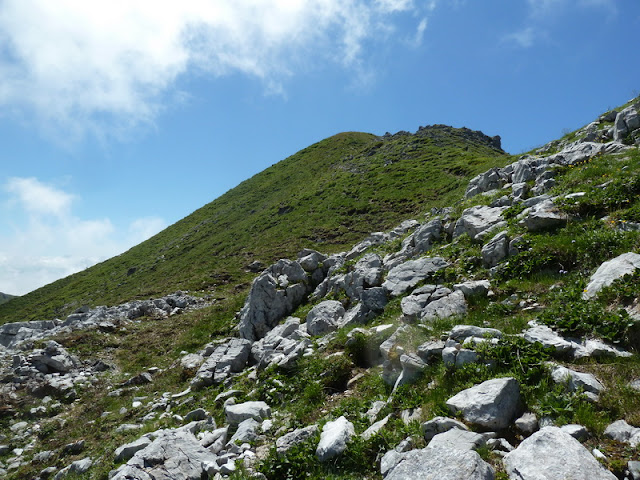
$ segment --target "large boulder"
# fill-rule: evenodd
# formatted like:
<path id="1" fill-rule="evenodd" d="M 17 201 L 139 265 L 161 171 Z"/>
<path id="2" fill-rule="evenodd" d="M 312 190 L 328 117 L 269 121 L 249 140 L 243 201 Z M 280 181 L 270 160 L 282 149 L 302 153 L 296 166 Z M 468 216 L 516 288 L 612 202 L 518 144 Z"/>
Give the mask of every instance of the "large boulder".
<path id="1" fill-rule="evenodd" d="M 271 416 L 271 410 L 268 404 L 262 401 L 249 401 L 243 403 L 232 405 L 227 405 L 225 408 L 225 414 L 227 423 L 233 427 L 250 418 L 256 420 L 261 421 Z"/>
<path id="2" fill-rule="evenodd" d="M 426 279 L 435 273 L 445 268 L 449 265 L 442 257 L 424 257 L 418 259 L 405 262 L 391 269 L 382 285 L 392 296 L 398 296 L 417 285 L 421 281 Z"/>
<path id="3" fill-rule="evenodd" d="M 476 206 L 464 210 L 460 218 L 456 223 L 453 234 L 454 238 L 466 233 L 473 240 L 479 239 L 480 235 L 493 229 L 503 224 L 502 213 L 507 207 Z"/>
<path id="4" fill-rule="evenodd" d="M 336 330 L 345 314 L 345 310 L 343 306 L 339 301 L 331 300 L 325 300 L 311 309 L 306 318 L 307 330 L 310 335 L 322 335 L 330 332 Z"/>
<path id="5" fill-rule="evenodd" d="M 452 413 L 461 412 L 466 421 L 483 428 L 492 429 L 502 429 L 507 427 L 516 416 L 520 408 L 520 394 L 518 382 L 514 378 L 508 377 L 489 380 L 468 389 L 462 391 L 447 401 L 446 405 Z"/>
<path id="6" fill-rule="evenodd" d="M 537 204 L 527 211 L 523 212 L 522 218 L 519 223 L 530 231 L 539 231 L 546 230 L 566 225 L 568 219 L 568 215 L 558 209 L 552 200 L 547 200 Z"/>
<path id="7" fill-rule="evenodd" d="M 355 435 L 354 425 L 343 416 L 337 419 L 326 423 L 322 430 L 320 441 L 316 450 L 316 455 L 320 461 L 324 462 L 341 454 L 346 450 L 348 441 Z"/>
<path id="8" fill-rule="evenodd" d="M 506 231 L 502 231 L 496 235 L 486 244 L 482 248 L 481 253 L 484 265 L 489 268 L 498 265 L 503 259 L 507 257 L 509 250 L 509 239 Z"/>
<path id="9" fill-rule="evenodd" d="M 524 440 L 518 447 L 504 457 L 504 466 L 511 480 L 565 480 L 569 479 L 592 480 L 615 480 L 616 476 L 604 468 L 580 442 L 567 433 L 556 427 L 545 427 Z"/>
<path id="10" fill-rule="evenodd" d="M 308 279 L 307 274 L 301 265 L 297 262 L 286 259 L 282 259 L 269 267 L 259 276 L 254 281 L 244 306 L 239 313 L 239 332 L 241 337 L 252 341 L 260 339 L 282 319 L 293 312 L 302 302 L 310 291 L 312 287 Z"/>
<path id="11" fill-rule="evenodd" d="M 585 290 L 581 297 L 586 300 L 593 298 L 604 288 L 612 284 L 615 280 L 633 272 L 640 267 L 640 254 L 628 252 L 603 263 L 600 266 L 592 276 Z"/>
<path id="12" fill-rule="evenodd" d="M 466 314 L 467 310 L 467 306 L 464 294 L 461 290 L 457 290 L 446 296 L 429 303 L 423 310 L 421 316 L 421 321 L 432 321 L 439 318 L 442 319 Z"/>
<path id="13" fill-rule="evenodd" d="M 398 455 L 397 464 L 388 470 L 385 480 L 462 480 L 494 480 L 494 472 L 491 466 L 485 462 L 475 451 L 454 449 L 446 447 L 432 448 L 427 448 L 419 450 L 414 450 Z"/>

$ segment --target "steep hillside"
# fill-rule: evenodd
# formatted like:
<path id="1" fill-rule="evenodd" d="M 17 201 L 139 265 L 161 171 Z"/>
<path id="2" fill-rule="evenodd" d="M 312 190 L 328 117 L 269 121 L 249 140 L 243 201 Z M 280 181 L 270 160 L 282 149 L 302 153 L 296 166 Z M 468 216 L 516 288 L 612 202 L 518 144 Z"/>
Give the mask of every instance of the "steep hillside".
<path id="1" fill-rule="evenodd" d="M 381 137 L 363 133 L 342 133 L 317 143 L 268 168 L 147 241 L 112 259 L 16 299 L 9 308 L 0 308 L 0 323 L 61 317 L 82 305 L 112 305 L 136 298 L 146 298 L 181 290 L 214 292 L 222 296 L 245 289 L 253 276 L 244 268 L 256 260 L 266 265 L 281 257 L 293 256 L 303 247 L 335 252 L 360 239 L 369 231 L 389 228 L 407 216 L 416 215 L 434 206 L 444 206 L 461 195 L 469 178 L 495 165 L 504 165 L 509 158 L 494 140 L 478 132 L 441 126 L 430 126 L 411 134 L 405 132 Z M 168 196 L 181 192 L 167 192 Z"/>
<path id="2" fill-rule="evenodd" d="M 309 175 L 294 195 L 279 190 L 259 218 L 261 235 L 239 229 L 219 247 L 228 254 L 216 268 L 234 279 L 226 285 L 221 281 L 211 295 L 177 293 L 111 307 L 81 308 L 59 320 L 12 323 L 0 327 L 0 477 L 109 480 L 227 479 L 393 480 L 423 478 L 501 480 L 638 479 L 640 471 L 640 98 L 573 133 L 518 159 L 499 154 L 491 166 L 491 140 L 476 133 L 439 126 L 377 138 L 361 134 L 352 155 L 332 156 L 322 142 L 316 146 L 333 167 Z M 248 215 L 261 205 L 258 198 L 283 185 L 283 170 L 302 182 L 298 169 L 286 170 L 287 163 L 310 157 L 308 149 L 263 173 L 262 182 L 227 193 L 250 200 L 239 208 Z M 215 230 L 201 217 L 175 225 L 146 245 L 146 253 L 176 244 L 154 244 L 174 228 L 184 257 L 201 250 L 190 238 Z M 471 141 L 457 153 L 472 162 L 474 147 L 486 152 L 487 169 L 450 189 L 442 183 L 467 171 L 456 155 L 441 161 L 437 152 Z M 416 214 L 391 215 L 392 208 L 409 209 L 425 180 L 445 196 L 430 203 L 428 189 Z M 247 262 L 266 259 L 290 248 L 294 253 L 255 273 L 243 272 Z M 139 259 L 119 294 L 132 287 L 137 272 L 150 283 L 156 273 Z M 212 209 L 218 223 L 236 214 L 230 203 L 215 202 L 193 215 Z M 406 157 L 422 141 L 432 153 L 417 163 Z M 168 272 L 199 271 L 181 266 L 167 252 Z M 351 133 L 324 142 L 353 142 Z M 378 217 L 387 218 L 391 227 L 380 232 Z M 302 196 L 310 188 L 322 202 Z M 238 278 L 252 286 L 234 288 Z M 388 201 L 362 202 L 378 195 Z M 235 215 L 245 230 L 253 226 Z M 372 221 L 369 236 L 360 233 Z"/>

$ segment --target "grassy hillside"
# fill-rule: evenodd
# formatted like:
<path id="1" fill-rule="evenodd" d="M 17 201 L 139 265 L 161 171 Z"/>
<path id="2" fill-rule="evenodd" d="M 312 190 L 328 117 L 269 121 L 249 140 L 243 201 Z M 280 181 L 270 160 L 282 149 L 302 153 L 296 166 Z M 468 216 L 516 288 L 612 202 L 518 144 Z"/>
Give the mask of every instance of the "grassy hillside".
<path id="1" fill-rule="evenodd" d="M 302 247 L 315 248 L 325 252 L 335 252 L 350 246 L 371 231 L 386 229 L 409 217 L 426 211 L 432 206 L 448 205 L 460 197 L 471 177 L 495 165 L 505 165 L 511 157 L 492 146 L 489 138 L 477 132 L 441 126 L 420 128 L 416 134 L 401 133 L 379 137 L 365 133 L 341 133 L 317 143 L 266 169 L 152 238 L 121 255 L 14 300 L 10 307 L 0 306 L 0 323 L 61 317 L 81 305 L 116 304 L 136 298 L 147 298 L 178 290 L 207 291 L 222 296 L 245 291 L 254 275 L 245 272 L 245 266 L 256 260 L 269 264 L 277 258 L 294 256 Z M 177 190 L 166 195 L 181 195 Z"/>
<path id="2" fill-rule="evenodd" d="M 7 302 L 15 296 L 11 295 L 0 292 L 0 304 L 6 303 Z"/>

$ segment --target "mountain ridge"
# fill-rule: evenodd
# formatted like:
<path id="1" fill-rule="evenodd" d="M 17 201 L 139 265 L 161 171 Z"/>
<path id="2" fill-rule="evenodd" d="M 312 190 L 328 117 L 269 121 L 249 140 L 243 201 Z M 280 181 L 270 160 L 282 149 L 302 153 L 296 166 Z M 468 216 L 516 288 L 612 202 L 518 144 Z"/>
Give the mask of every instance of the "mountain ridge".
<path id="1" fill-rule="evenodd" d="M 208 290 L 248 283 L 250 277 L 238 264 L 245 266 L 255 261 L 270 263 L 282 256 L 290 256 L 303 247 L 338 249 L 354 242 L 370 230 L 389 228 L 404 215 L 417 214 L 425 203 L 442 204 L 457 195 L 468 178 L 491 165 L 507 162 L 509 157 L 496 146 L 495 139 L 470 130 L 441 126 L 422 127 L 414 134 L 399 132 L 386 138 L 357 132 L 348 132 L 335 135 L 310 146 L 259 173 L 145 242 L 116 257 L 23 296 L 12 304 L 12 311 L 0 308 L 0 322 L 43 319 L 67 314 L 81 305 L 114 304 L 134 299 L 170 293 L 176 290 Z M 258 252 L 248 247 L 258 235 L 264 237 Z M 432 186 L 422 186 L 424 176 L 434 177 Z"/>

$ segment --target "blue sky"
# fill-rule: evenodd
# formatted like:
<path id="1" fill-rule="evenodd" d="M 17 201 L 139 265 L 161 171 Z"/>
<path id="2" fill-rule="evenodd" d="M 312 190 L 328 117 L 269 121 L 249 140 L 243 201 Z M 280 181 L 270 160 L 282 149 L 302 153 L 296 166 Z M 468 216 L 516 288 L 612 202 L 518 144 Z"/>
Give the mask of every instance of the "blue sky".
<path id="1" fill-rule="evenodd" d="M 0 0 L 0 291 L 19 295 L 122 252 L 201 207 L 245 179 L 313 143 L 341 131 L 364 131 L 379 134 L 439 123 L 475 129 L 502 137 L 505 151 L 521 153 L 592 121 L 598 114 L 640 93 L 639 43 L 640 1 L 631 0 L 191 0 L 184 2 L 155 0 Z"/>

